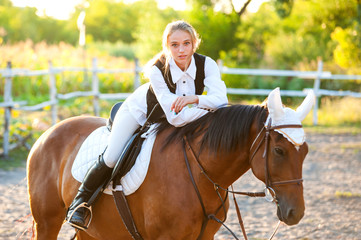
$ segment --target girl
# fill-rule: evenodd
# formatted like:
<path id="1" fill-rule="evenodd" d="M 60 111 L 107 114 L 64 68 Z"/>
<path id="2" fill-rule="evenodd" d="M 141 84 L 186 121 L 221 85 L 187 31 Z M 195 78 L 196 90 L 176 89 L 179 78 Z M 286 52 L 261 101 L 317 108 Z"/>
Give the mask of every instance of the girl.
<path id="1" fill-rule="evenodd" d="M 110 174 L 127 142 L 138 127 L 144 125 L 149 114 L 157 102 L 161 106 L 151 117 L 151 123 L 165 117 L 169 123 L 176 127 L 180 127 L 199 118 L 205 114 L 227 104 L 226 86 L 220 77 L 220 73 L 216 62 L 208 57 L 195 53 L 199 46 L 200 40 L 196 31 L 191 25 L 184 21 L 176 21 L 168 24 L 163 34 L 163 51 L 153 60 L 147 74 L 151 82 L 140 86 L 122 105 L 115 117 L 106 151 L 100 156 L 98 160 L 88 171 L 80 187 L 76 196 L 68 210 L 67 221 L 73 226 L 80 229 L 84 229 L 86 208 L 78 206 L 87 202 L 93 193 L 104 181 Z M 205 86 L 208 94 L 202 96 Z"/>

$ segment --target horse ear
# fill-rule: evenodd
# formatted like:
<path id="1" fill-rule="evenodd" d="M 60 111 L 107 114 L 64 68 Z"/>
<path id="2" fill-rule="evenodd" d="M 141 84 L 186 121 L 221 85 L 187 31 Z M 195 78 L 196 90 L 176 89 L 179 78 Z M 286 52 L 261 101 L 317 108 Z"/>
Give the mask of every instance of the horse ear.
<path id="1" fill-rule="evenodd" d="M 275 121 L 277 121 L 283 117 L 284 113 L 282 102 L 280 94 L 280 90 L 278 87 L 272 91 L 269 95 L 267 104 L 270 117 Z"/>
<path id="2" fill-rule="evenodd" d="M 315 95 L 313 90 L 310 90 L 301 105 L 297 108 L 296 112 L 299 119 L 302 122 L 310 111 L 313 106 L 315 103 Z"/>

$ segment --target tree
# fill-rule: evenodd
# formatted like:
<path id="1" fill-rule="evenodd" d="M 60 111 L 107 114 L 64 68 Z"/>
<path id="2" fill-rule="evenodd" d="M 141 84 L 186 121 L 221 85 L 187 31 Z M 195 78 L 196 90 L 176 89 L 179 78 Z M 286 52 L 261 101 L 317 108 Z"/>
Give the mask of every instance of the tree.
<path id="1" fill-rule="evenodd" d="M 235 37 L 236 32 L 239 22 L 239 16 L 236 14 L 234 12 L 228 15 L 219 12 L 215 12 L 214 13 L 212 9 L 208 9 L 204 11 L 195 10 L 189 13 L 189 17 L 187 18 L 197 31 L 199 33 L 202 40 L 199 51 L 204 54 L 208 55 L 214 59 L 219 59 L 221 51 L 227 51 L 233 48 L 237 41 Z"/>
<path id="2" fill-rule="evenodd" d="M 1 44 L 8 41 L 8 33 L 11 31 L 11 27 L 9 23 L 13 10 L 12 2 L 9 0 L 0 0 L 0 44 Z"/>
<path id="3" fill-rule="evenodd" d="M 341 66 L 341 67 L 349 69 L 348 72 L 352 74 L 361 74 L 361 68 L 360 70 L 361 62 L 361 34 L 360 36 L 361 30 L 361 0 L 357 0 L 355 8 L 357 13 L 355 17 L 353 18 L 353 22 L 351 26 L 346 27 L 342 28 L 343 27 L 337 27 L 331 35 L 332 39 L 336 41 L 337 45 L 334 51 L 334 58 L 335 62 Z"/>
<path id="4" fill-rule="evenodd" d="M 274 6 L 277 13 L 281 18 L 285 18 L 289 16 L 291 14 L 294 3 L 294 0 L 272 0 Z"/>
<path id="5" fill-rule="evenodd" d="M 228 51 L 234 47 L 237 43 L 235 36 L 237 28 L 240 23 L 240 15 L 235 11 L 233 6 L 230 1 L 223 2 L 223 5 L 219 9 L 219 11 L 215 11 L 215 7 L 223 1 L 192 0 L 188 0 L 187 3 L 192 5 L 192 9 L 185 14 L 186 18 L 195 28 L 200 35 L 202 42 L 198 51 L 215 59 L 219 59 L 221 51 Z"/>
<path id="6" fill-rule="evenodd" d="M 231 66 L 258 67 L 262 62 L 265 56 L 265 49 L 268 42 L 281 31 L 279 27 L 282 21 L 278 18 L 276 14 L 272 9 L 268 3 L 260 8 L 258 12 L 254 14 L 245 15 L 242 19 L 242 23 L 238 24 L 235 33 L 233 42 L 234 42 L 233 48 L 229 51 L 222 51 L 222 59 L 228 62 Z"/>
<path id="7" fill-rule="evenodd" d="M 74 43 L 73 31 L 68 31 L 66 21 L 58 20 L 46 16 L 44 17 L 40 17 L 35 13 L 37 12 L 36 8 L 28 7 L 21 8 L 13 6 L 9 0 L 0 0 L 0 43 L 13 43 L 29 39 L 33 42 L 47 41 L 49 43 L 57 43 L 61 41 L 70 42 Z"/>
<path id="8" fill-rule="evenodd" d="M 136 44 L 136 56 L 140 59 L 143 64 L 151 59 L 158 53 L 162 50 L 162 35 L 165 28 L 168 23 L 172 21 L 180 19 L 180 14 L 172 8 L 168 8 L 163 10 L 158 9 L 157 4 L 155 0 L 142 0 L 144 1 L 134 2 L 135 6 L 138 10 L 141 17 L 141 20 L 136 28 L 133 36 L 137 39 Z"/>
<path id="9" fill-rule="evenodd" d="M 283 18 L 275 28 L 279 29 L 277 34 L 269 40 L 265 51 L 267 56 L 268 62 L 275 66 L 281 66 L 288 69 L 303 66 L 305 70 L 309 70 L 309 66 L 314 69 L 318 57 L 322 58 L 324 62 L 330 62 L 334 59 L 333 55 L 337 42 L 331 38 L 332 34 L 337 27 L 346 28 L 350 26 L 357 14 L 356 0 L 345 1 L 335 0 L 311 0 L 309 1 L 296 1 L 293 7 L 293 11 L 287 18 Z"/>
<path id="10" fill-rule="evenodd" d="M 197 9 L 206 10 L 211 9 L 225 13 L 229 13 L 234 12 L 238 14 L 238 16 L 240 16 L 244 14 L 246 10 L 248 5 L 250 4 L 252 0 L 248 0 L 244 3 L 242 8 L 238 11 L 235 10 L 235 7 L 232 0 L 188 0 L 186 1 L 189 6 L 196 6 Z"/>
<path id="11" fill-rule="evenodd" d="M 132 33 L 136 28 L 138 24 L 139 15 L 137 6 L 139 4 L 126 4 L 121 1 L 107 0 L 92 0 L 88 9 L 86 9 L 86 15 L 85 22 L 87 29 L 87 34 L 92 35 L 93 39 L 97 41 L 106 41 L 113 42 L 121 41 L 125 43 L 131 43 L 135 41 L 135 39 Z"/>

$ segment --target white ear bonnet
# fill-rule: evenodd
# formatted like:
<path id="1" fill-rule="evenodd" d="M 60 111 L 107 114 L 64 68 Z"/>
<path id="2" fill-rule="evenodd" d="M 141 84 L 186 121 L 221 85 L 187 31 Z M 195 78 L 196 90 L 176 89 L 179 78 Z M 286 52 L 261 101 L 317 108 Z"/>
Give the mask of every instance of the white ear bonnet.
<path id="1" fill-rule="evenodd" d="M 279 88 L 275 88 L 269 95 L 267 105 L 269 113 L 268 117 L 265 124 L 266 128 L 271 118 L 271 126 L 286 125 L 292 124 L 301 125 L 301 123 L 310 111 L 312 107 L 315 102 L 315 96 L 313 91 L 311 89 L 308 93 L 302 104 L 298 107 L 296 111 L 289 108 L 284 108 L 282 104 Z M 297 148 L 305 142 L 305 133 L 303 128 L 283 128 L 274 130 L 281 134 Z"/>

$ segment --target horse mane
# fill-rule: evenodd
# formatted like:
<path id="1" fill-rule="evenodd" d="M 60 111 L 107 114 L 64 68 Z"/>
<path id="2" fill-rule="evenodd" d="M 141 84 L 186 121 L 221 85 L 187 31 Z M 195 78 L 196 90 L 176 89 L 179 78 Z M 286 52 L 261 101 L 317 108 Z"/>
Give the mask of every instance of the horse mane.
<path id="1" fill-rule="evenodd" d="M 246 144 L 251 126 L 254 121 L 257 121 L 257 125 L 260 126 L 265 122 L 267 114 L 268 114 L 265 106 L 259 105 L 234 105 L 222 108 L 221 108 L 213 112 L 209 112 L 202 117 L 182 127 L 174 127 L 165 120 L 161 121 L 156 130 L 158 134 L 170 128 L 173 128 L 169 135 L 165 139 L 162 149 L 164 149 L 172 143 L 183 139 L 185 135 L 190 142 L 202 135 L 201 141 L 200 152 L 205 147 L 214 153 L 220 151 L 228 152 L 233 151 L 238 147 L 244 144 Z"/>

